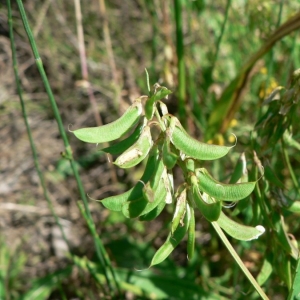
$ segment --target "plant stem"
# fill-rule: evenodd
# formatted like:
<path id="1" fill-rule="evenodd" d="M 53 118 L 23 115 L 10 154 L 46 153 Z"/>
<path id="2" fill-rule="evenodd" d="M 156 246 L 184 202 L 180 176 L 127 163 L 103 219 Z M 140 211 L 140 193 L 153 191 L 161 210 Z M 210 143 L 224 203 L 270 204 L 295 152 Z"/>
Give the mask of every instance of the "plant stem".
<path id="1" fill-rule="evenodd" d="M 80 0 L 74 0 L 75 8 L 76 23 L 77 29 L 78 47 L 81 65 L 81 69 L 82 77 L 83 81 L 86 83 L 88 95 L 93 112 L 94 116 L 97 126 L 101 126 L 102 125 L 102 121 L 99 113 L 98 112 L 97 104 L 94 95 L 91 85 L 89 81 L 87 62 L 85 45 L 84 40 L 84 36 L 82 22 L 82 16 L 81 9 Z"/>
<path id="2" fill-rule="evenodd" d="M 186 117 L 185 105 L 186 91 L 185 73 L 184 54 L 183 32 L 182 27 L 183 29 L 182 16 L 182 7 L 181 0 L 174 0 L 175 17 L 176 29 L 176 48 L 178 63 L 177 61 L 178 71 L 178 89 L 179 111 L 179 118 L 181 122 L 181 123 L 185 125 Z"/>
<path id="3" fill-rule="evenodd" d="M 108 54 L 110 69 L 111 67 L 112 76 L 115 86 L 114 85 L 116 99 L 119 99 L 120 89 L 118 76 L 117 69 L 114 57 L 113 49 L 111 40 L 110 35 L 109 25 L 108 21 L 108 17 L 106 13 L 106 9 L 105 0 L 99 0 L 99 7 L 100 17 L 102 18 L 103 22 L 103 35 L 107 54 Z"/>
<path id="4" fill-rule="evenodd" d="M 261 288 L 257 282 L 249 271 L 244 264 L 235 250 L 229 241 L 220 227 L 217 222 L 211 222 L 212 225 L 232 256 L 239 266 L 251 283 L 261 297 L 262 299 L 266 300 L 270 299 L 268 297 Z"/>
<path id="5" fill-rule="evenodd" d="M 297 180 L 296 176 L 291 165 L 288 153 L 286 149 L 287 147 L 286 148 L 285 144 L 283 136 L 281 139 L 282 149 L 285 161 L 290 174 L 294 185 L 296 189 L 298 194 L 300 194 L 300 189 L 299 184 Z"/>
<path id="6" fill-rule="evenodd" d="M 77 30 L 78 46 L 79 53 L 81 65 L 82 80 L 86 83 L 87 91 L 91 107 L 92 107 L 94 118 L 98 127 L 104 124 L 103 123 L 100 114 L 99 115 L 97 104 L 91 84 L 89 80 L 89 76 L 87 62 L 86 52 L 84 40 L 84 33 L 82 23 L 82 17 L 80 0 L 74 0 Z M 113 183 L 117 183 L 117 177 L 114 166 L 113 164 L 109 163 L 108 166 L 110 170 L 111 179 Z M 108 160 L 111 161 L 113 160 L 111 155 L 107 153 L 108 157 Z M 105 142 L 104 146 L 106 147 L 109 145 Z"/>
<path id="7" fill-rule="evenodd" d="M 31 130 L 28 121 L 27 114 L 24 101 L 23 96 L 20 80 L 18 73 L 18 68 L 16 54 L 16 50 L 13 31 L 12 13 L 11 6 L 11 1 L 7 0 L 8 14 L 9 33 L 11 45 L 13 65 L 15 80 L 20 101 L 21 108 L 30 145 L 36 170 L 41 184 L 44 196 L 47 202 L 49 208 L 55 220 L 55 221 L 61 232 L 63 239 L 68 247 L 69 251 L 72 250 L 64 232 L 63 228 L 55 211 L 52 203 L 49 196 L 44 177 L 40 168 L 37 151 L 33 140 Z"/>
<path id="8" fill-rule="evenodd" d="M 23 0 L 17 0 L 18 5 L 24 28 L 27 34 L 34 57 L 46 91 L 58 126 L 59 131 L 63 141 L 65 147 L 65 151 L 63 156 L 69 160 L 74 176 L 76 180 L 80 195 L 82 199 L 84 206 L 86 214 L 91 223 L 95 227 L 88 204 L 88 203 L 81 179 L 80 178 L 73 156 L 72 152 L 62 121 L 55 99 L 46 74 L 35 42 L 33 34 L 28 21 L 22 1 Z M 112 268 L 104 247 L 100 239 L 94 239 L 96 254 L 100 262 L 103 267 L 104 274 L 106 278 L 109 289 L 112 290 L 112 289 L 106 269 L 108 267 L 115 278 L 113 268 Z M 116 280 L 116 287 L 118 288 L 118 284 Z"/>
<path id="9" fill-rule="evenodd" d="M 161 128 L 162 128 L 163 131 L 166 131 L 166 127 L 160 116 L 158 111 L 156 107 L 154 113 L 159 123 Z"/>
<path id="10" fill-rule="evenodd" d="M 213 73 L 218 56 L 222 39 L 222 38 L 224 34 L 225 28 L 228 18 L 229 9 L 231 4 L 231 0 L 227 0 L 227 4 L 226 4 L 224 20 L 222 24 L 221 31 L 216 44 L 216 51 L 213 57 L 212 63 L 211 66 L 210 78 L 212 78 L 213 74 Z"/>
<path id="11" fill-rule="evenodd" d="M 298 257 L 297 264 L 293 280 L 292 287 L 291 289 L 287 300 L 298 299 L 295 297 L 299 297 L 300 291 L 300 257 Z"/>

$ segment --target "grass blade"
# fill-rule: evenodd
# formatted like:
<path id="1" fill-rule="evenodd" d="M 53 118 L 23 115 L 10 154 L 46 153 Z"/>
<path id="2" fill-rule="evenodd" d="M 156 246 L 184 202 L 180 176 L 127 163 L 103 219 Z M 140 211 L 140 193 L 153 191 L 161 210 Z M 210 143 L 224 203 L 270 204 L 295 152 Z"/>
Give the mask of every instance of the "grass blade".
<path id="1" fill-rule="evenodd" d="M 72 150 L 69 143 L 62 121 L 55 99 L 46 74 L 44 69 L 43 64 L 36 45 L 34 37 L 27 18 L 25 10 L 23 5 L 22 0 L 17 0 L 17 3 L 23 24 L 25 30 L 29 40 L 36 63 L 38 70 L 40 74 L 52 108 L 59 130 L 61 136 L 65 147 L 65 151 L 64 156 L 69 160 L 76 180 L 80 195 L 84 204 L 85 210 L 90 223 L 94 224 L 89 208 L 87 199 L 78 171 L 76 167 L 75 161 L 72 154 Z M 104 268 L 106 274 L 106 268 L 109 268 L 111 273 L 113 274 L 113 270 L 110 266 L 110 263 L 104 247 L 99 237 L 98 239 L 94 239 L 96 253 L 99 260 Z M 109 280 L 107 275 L 106 275 L 107 283 L 109 288 L 112 289 L 111 284 Z M 117 289 L 119 284 L 115 281 Z"/>
<path id="2" fill-rule="evenodd" d="M 224 244 L 239 266 L 251 283 L 261 297 L 262 299 L 266 300 L 270 299 L 268 297 L 261 288 L 256 281 L 252 275 L 244 264 L 235 250 L 225 235 L 220 227 L 217 223 L 218 222 L 213 222 L 211 223 Z"/>
<path id="3" fill-rule="evenodd" d="M 183 9 L 181 0 L 174 0 L 175 24 L 176 22 L 176 48 L 178 63 L 177 62 L 178 72 L 178 90 L 179 112 L 179 117 L 184 126 L 186 122 L 186 112 L 185 108 L 186 94 L 186 87 L 185 72 L 184 51 L 183 34 L 183 30 L 182 9 Z"/>

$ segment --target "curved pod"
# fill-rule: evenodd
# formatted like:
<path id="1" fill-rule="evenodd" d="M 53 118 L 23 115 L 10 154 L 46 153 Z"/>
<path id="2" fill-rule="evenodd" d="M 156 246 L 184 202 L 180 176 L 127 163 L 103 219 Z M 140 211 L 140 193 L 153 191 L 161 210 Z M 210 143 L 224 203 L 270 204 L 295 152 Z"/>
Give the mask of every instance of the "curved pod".
<path id="1" fill-rule="evenodd" d="M 248 241 L 255 239 L 256 239 L 265 232 L 265 228 L 263 226 L 259 225 L 255 227 L 246 226 L 238 223 L 234 221 L 229 218 L 222 212 L 221 213 L 219 219 L 216 221 L 221 228 L 228 234 L 234 238 L 239 240 Z"/>
<path id="2" fill-rule="evenodd" d="M 100 200 L 103 205 L 107 208 L 114 211 L 121 211 L 122 209 L 123 204 L 128 201 L 131 201 L 139 199 L 143 196 L 143 186 L 144 186 L 142 182 L 148 182 L 153 175 L 154 170 L 159 161 L 158 151 L 157 147 L 154 147 L 151 152 L 148 159 L 145 169 L 140 181 L 132 188 L 129 190 L 121 194 L 105 198 L 106 199 Z"/>
<path id="3" fill-rule="evenodd" d="M 95 127 L 91 127 L 78 129 L 73 132 L 76 137 L 82 141 L 89 143 L 102 143 L 107 142 L 118 139 L 128 132 L 135 125 L 136 125 L 139 120 L 142 113 L 142 107 L 141 100 L 139 97 L 126 111 L 120 118 L 108 124 L 101 126 Z"/>
<path id="4" fill-rule="evenodd" d="M 175 126 L 171 132 L 171 140 L 175 147 L 187 156 L 195 159 L 202 160 L 212 160 L 220 158 L 226 155 L 232 147 L 214 145 L 203 143 L 195 139 L 188 134 L 184 129 L 177 118 L 175 120 Z M 171 117 L 170 124 L 173 120 L 171 119 L 176 117 Z"/>
<path id="5" fill-rule="evenodd" d="M 255 187 L 256 182 L 248 182 L 232 184 L 225 184 L 220 182 L 216 180 L 208 173 L 206 169 L 202 168 L 196 170 L 196 175 L 198 179 L 199 184 L 199 188 L 204 192 L 214 198 L 226 201 L 237 201 L 245 198 L 251 194 Z"/>
<path id="6" fill-rule="evenodd" d="M 186 209 L 186 213 L 183 222 L 183 226 L 180 226 L 175 230 L 174 234 L 169 233 L 169 234 L 166 240 L 162 246 L 158 249 L 153 257 L 151 262 L 150 267 L 154 265 L 158 264 L 164 261 L 172 252 L 177 246 L 184 237 L 188 229 L 190 221 L 191 215 L 190 207 L 187 205 Z"/>
<path id="7" fill-rule="evenodd" d="M 118 157 L 114 164 L 121 168 L 130 168 L 137 165 L 139 163 L 147 156 L 153 144 L 150 128 L 151 127 L 147 126 L 143 129 L 143 131 L 138 140 L 129 148 L 122 154 Z"/>

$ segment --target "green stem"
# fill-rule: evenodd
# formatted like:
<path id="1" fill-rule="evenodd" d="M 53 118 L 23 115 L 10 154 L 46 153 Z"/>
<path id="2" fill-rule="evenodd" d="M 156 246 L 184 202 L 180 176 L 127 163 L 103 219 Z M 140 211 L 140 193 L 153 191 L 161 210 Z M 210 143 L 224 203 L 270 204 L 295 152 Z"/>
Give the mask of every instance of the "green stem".
<path id="1" fill-rule="evenodd" d="M 270 80 L 272 76 L 274 67 L 274 51 L 273 47 L 270 51 L 270 59 L 268 65 L 268 69 L 267 78 L 265 86 L 265 91 L 267 90 L 270 84 Z M 281 0 L 280 2 L 278 16 L 276 27 L 277 28 L 279 27 L 281 22 L 282 16 L 282 12 L 283 4 L 284 0 Z"/>
<path id="2" fill-rule="evenodd" d="M 284 159 L 288 168 L 290 174 L 294 185 L 298 193 L 299 194 L 300 194 L 300 190 L 298 181 L 297 180 L 296 176 L 291 165 L 288 153 L 289 152 L 285 149 L 287 148 L 284 141 L 284 138 L 281 138 L 282 149 L 284 157 Z"/>
<path id="3" fill-rule="evenodd" d="M 154 113 L 158 121 L 160 126 L 163 131 L 166 131 L 166 127 L 160 116 L 158 111 L 156 107 L 155 106 L 155 111 Z"/>
<path id="4" fill-rule="evenodd" d="M 46 200 L 51 213 L 54 217 L 55 221 L 61 232 L 63 239 L 68 247 L 69 252 L 71 248 L 69 243 L 64 232 L 63 228 L 55 211 L 52 203 L 49 196 L 46 185 L 44 177 L 40 168 L 37 151 L 33 140 L 31 130 L 28 121 L 27 114 L 24 101 L 23 96 L 20 80 L 18 73 L 18 68 L 16 54 L 16 50 L 13 31 L 12 13 L 11 6 L 11 1 L 7 0 L 8 13 L 8 17 L 9 33 L 12 53 L 13 67 L 17 89 L 18 94 L 19 96 L 22 113 L 24 120 L 27 133 L 29 140 L 34 162 L 35 167 L 41 184 L 44 196 Z"/>
<path id="5" fill-rule="evenodd" d="M 22 20 L 24 28 L 27 34 L 33 53 L 36 63 L 38 69 L 40 74 L 52 108 L 58 127 L 61 136 L 65 147 L 65 152 L 64 156 L 69 159 L 71 167 L 75 177 L 81 198 L 82 198 L 86 213 L 88 218 L 92 224 L 94 224 L 88 204 L 87 198 L 73 157 L 72 152 L 62 121 L 55 99 L 46 74 L 44 70 L 43 64 L 38 51 L 31 28 L 30 27 L 25 11 L 22 0 L 17 0 L 17 2 Z M 107 282 L 109 288 L 112 289 L 109 279 L 107 275 L 106 267 L 108 267 L 113 275 L 114 280 L 115 278 L 114 272 L 109 260 L 107 257 L 105 249 L 100 239 L 101 238 L 94 240 L 95 244 L 96 255 L 104 268 L 103 269 Z M 119 286 L 117 280 L 115 280 L 116 286 L 119 291 Z"/>
<path id="6" fill-rule="evenodd" d="M 184 52 L 183 34 L 182 30 L 183 26 L 182 21 L 182 7 L 181 0 L 174 0 L 175 17 L 176 29 L 176 48 L 178 63 L 177 61 L 178 71 L 178 89 L 179 111 L 179 118 L 183 125 L 184 123 L 185 125 L 186 117 L 185 108 L 186 88 L 185 75 Z"/>
<path id="7" fill-rule="evenodd" d="M 287 300 L 297 299 L 297 294 L 299 297 L 300 287 L 299 283 L 300 281 L 300 257 L 298 257 L 297 264 L 293 280 L 292 287 L 291 289 Z"/>
<path id="8" fill-rule="evenodd" d="M 87 214 L 85 209 L 83 208 L 82 203 L 78 201 L 77 204 L 81 213 L 85 220 L 87 224 L 95 242 L 96 243 L 101 243 L 101 241 L 98 234 L 97 233 L 93 220 L 89 218 Z M 120 296 L 121 294 L 121 289 L 120 291 L 119 281 L 118 281 L 114 272 L 111 272 L 114 281 L 117 286 L 118 292 Z M 110 261 L 107 252 L 106 252 L 103 254 L 106 261 L 110 263 Z M 112 269 L 111 263 L 110 265 L 109 263 L 109 268 Z"/>
<path id="9" fill-rule="evenodd" d="M 212 225 L 223 242 L 229 251 L 232 256 L 239 266 L 251 283 L 261 297 L 261 298 L 265 300 L 269 300 L 268 296 L 266 295 L 259 285 L 255 279 L 246 267 L 233 247 L 218 224 L 217 222 L 211 222 Z"/>
<path id="10" fill-rule="evenodd" d="M 254 189 L 255 198 L 258 200 L 254 202 L 255 206 L 253 222 L 258 222 L 260 217 L 260 215 L 258 209 L 259 208 L 262 215 L 269 228 L 273 228 L 274 227 L 269 217 L 269 208 L 266 201 L 264 191 L 262 194 L 259 183 L 258 181 Z M 250 180 L 257 181 L 258 175 L 258 167 L 254 167 L 250 175 Z M 262 180 L 263 182 L 263 179 L 259 179 Z M 265 182 L 261 183 L 264 184 L 264 183 Z"/>
<path id="11" fill-rule="evenodd" d="M 231 4 L 231 0 L 227 0 L 227 2 L 225 10 L 225 15 L 224 20 L 222 24 L 221 31 L 216 44 L 216 51 L 213 58 L 211 67 L 210 78 L 212 78 L 213 74 L 213 73 L 218 56 L 222 39 L 222 38 L 224 34 L 225 28 L 228 18 L 229 9 Z"/>

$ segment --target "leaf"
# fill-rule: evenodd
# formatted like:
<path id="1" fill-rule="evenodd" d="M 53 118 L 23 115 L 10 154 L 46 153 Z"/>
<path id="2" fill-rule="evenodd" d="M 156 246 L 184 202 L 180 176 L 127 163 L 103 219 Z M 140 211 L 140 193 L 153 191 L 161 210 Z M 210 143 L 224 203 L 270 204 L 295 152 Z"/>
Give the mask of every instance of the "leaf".
<path id="1" fill-rule="evenodd" d="M 297 264 L 296 269 L 294 275 L 292 287 L 289 294 L 288 299 L 289 300 L 300 300 L 300 256 L 297 261 Z"/>
<path id="2" fill-rule="evenodd" d="M 48 299 L 52 291 L 59 286 L 64 279 L 69 277 L 71 274 L 72 270 L 72 266 L 71 266 L 61 270 L 53 273 L 39 279 L 35 280 L 32 284 L 32 286 L 29 291 L 26 292 L 21 298 L 21 300 L 44 300 Z"/>
<path id="3" fill-rule="evenodd" d="M 257 281 L 260 286 L 262 286 L 268 279 L 272 273 L 273 269 L 272 265 L 268 258 L 269 257 L 266 257 L 263 262 L 263 264 L 259 273 L 257 277 Z"/>

